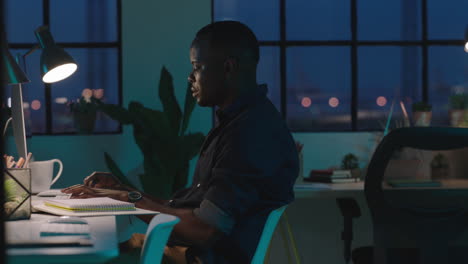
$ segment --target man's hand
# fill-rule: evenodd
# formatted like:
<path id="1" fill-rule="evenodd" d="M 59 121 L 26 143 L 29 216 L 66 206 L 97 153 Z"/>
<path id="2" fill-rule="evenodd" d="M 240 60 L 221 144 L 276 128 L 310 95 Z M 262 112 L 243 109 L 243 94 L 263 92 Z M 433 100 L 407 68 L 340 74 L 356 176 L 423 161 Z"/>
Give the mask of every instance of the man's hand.
<path id="1" fill-rule="evenodd" d="M 128 202 L 128 193 L 127 191 L 107 189 L 89 187 L 81 184 L 78 184 L 62 189 L 62 192 L 69 194 L 72 194 L 70 198 L 79 198 L 77 199 L 83 198 L 104 197 L 108 197 L 114 199 Z"/>
<path id="2" fill-rule="evenodd" d="M 84 180 L 84 185 L 89 187 L 100 188 L 117 189 L 117 190 L 121 189 L 125 189 L 121 183 L 115 176 L 108 172 L 93 172 L 91 175 L 87 176 Z"/>

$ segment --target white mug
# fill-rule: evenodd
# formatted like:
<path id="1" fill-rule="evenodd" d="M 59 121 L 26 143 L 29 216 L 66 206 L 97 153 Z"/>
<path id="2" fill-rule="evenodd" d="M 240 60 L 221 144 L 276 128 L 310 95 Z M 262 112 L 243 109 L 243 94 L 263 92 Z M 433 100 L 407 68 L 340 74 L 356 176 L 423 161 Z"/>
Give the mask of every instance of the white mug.
<path id="1" fill-rule="evenodd" d="M 38 193 L 47 190 L 49 190 L 52 185 L 58 180 L 62 173 L 63 167 L 62 162 L 58 159 L 50 159 L 52 160 L 30 162 L 29 167 L 31 170 L 31 189 L 32 193 Z M 59 163 L 59 169 L 58 173 L 54 176 L 54 163 Z"/>

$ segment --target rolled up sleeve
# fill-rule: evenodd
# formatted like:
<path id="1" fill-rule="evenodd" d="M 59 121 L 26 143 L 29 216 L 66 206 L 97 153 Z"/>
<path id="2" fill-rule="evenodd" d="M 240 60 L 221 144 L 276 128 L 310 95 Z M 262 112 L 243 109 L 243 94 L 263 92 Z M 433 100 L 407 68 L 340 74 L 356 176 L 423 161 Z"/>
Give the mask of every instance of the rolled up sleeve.
<path id="1" fill-rule="evenodd" d="M 194 209 L 194 213 L 199 219 L 208 224 L 215 227 L 219 230 L 226 234 L 228 234 L 232 231 L 235 221 L 230 214 L 227 213 L 218 207 L 213 203 L 209 200 L 205 199 L 201 203 L 199 208 Z"/>

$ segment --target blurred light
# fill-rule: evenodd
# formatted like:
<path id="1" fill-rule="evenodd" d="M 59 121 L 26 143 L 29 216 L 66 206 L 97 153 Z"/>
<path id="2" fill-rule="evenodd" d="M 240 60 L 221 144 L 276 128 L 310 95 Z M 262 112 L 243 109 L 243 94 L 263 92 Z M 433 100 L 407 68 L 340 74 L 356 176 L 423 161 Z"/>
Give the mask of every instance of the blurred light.
<path id="1" fill-rule="evenodd" d="M 381 107 L 385 106 L 387 103 L 387 99 L 383 96 L 379 96 L 376 101 L 377 105 Z"/>
<path id="2" fill-rule="evenodd" d="M 311 99 L 308 97 L 303 97 L 301 101 L 301 105 L 306 108 L 311 106 Z"/>
<path id="3" fill-rule="evenodd" d="M 29 109 L 30 105 L 28 102 L 23 102 L 23 109 Z"/>
<path id="4" fill-rule="evenodd" d="M 68 101 L 69 100 L 65 97 L 59 97 L 55 98 L 55 103 L 60 104 L 66 104 Z"/>
<path id="5" fill-rule="evenodd" d="M 329 104 L 332 108 L 336 108 L 339 104 L 339 99 L 335 97 L 331 97 L 329 100 L 328 104 L 329 102 Z"/>
<path id="6" fill-rule="evenodd" d="M 98 99 L 102 99 L 104 95 L 104 89 L 94 89 L 93 92 L 93 96 Z"/>
<path id="7" fill-rule="evenodd" d="M 84 90 L 83 88 L 82 95 L 85 98 L 91 98 L 93 94 L 93 91 L 91 89 L 87 88 L 85 88 Z"/>
<path id="8" fill-rule="evenodd" d="M 41 102 L 38 100 L 33 100 L 31 103 L 31 108 L 34 110 L 39 110 L 41 107 Z"/>
<path id="9" fill-rule="evenodd" d="M 7 100 L 7 104 L 10 109 L 11 107 L 11 98 L 10 96 Z"/>
<path id="10" fill-rule="evenodd" d="M 468 54 L 468 41 L 467 41 L 464 47 L 465 52 L 467 52 Z"/>

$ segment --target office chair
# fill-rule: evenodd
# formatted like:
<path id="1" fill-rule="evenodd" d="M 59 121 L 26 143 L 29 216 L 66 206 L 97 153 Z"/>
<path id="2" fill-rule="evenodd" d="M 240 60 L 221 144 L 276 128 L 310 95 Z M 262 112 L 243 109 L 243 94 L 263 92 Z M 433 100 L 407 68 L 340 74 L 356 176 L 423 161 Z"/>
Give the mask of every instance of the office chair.
<path id="1" fill-rule="evenodd" d="M 148 226 L 146 234 L 146 238 L 143 245 L 140 258 L 140 264 L 148 264 L 161 263 L 162 258 L 167 241 L 172 230 L 174 226 L 180 221 L 178 217 L 166 214 L 157 214 L 151 221 Z"/>
<path id="2" fill-rule="evenodd" d="M 372 217 L 374 238 L 373 253 L 373 263 L 386 264 L 402 264 L 409 263 L 413 264 L 454 263 L 468 263 L 468 237 L 467 233 L 468 225 L 468 191 L 459 189 L 450 191 L 442 189 L 386 189 L 385 191 L 382 183 L 385 171 L 394 151 L 406 147 L 417 149 L 434 151 L 458 149 L 468 147 L 468 129 L 463 128 L 439 127 L 415 127 L 397 129 L 388 134 L 377 147 L 369 164 L 365 182 L 365 197 Z"/>
<path id="3" fill-rule="evenodd" d="M 265 223 L 260 239 L 253 257 L 251 263 L 254 264 L 263 264 L 265 256 L 273 234 L 278 223 L 281 217 L 287 206 L 286 205 L 271 211 Z"/>

